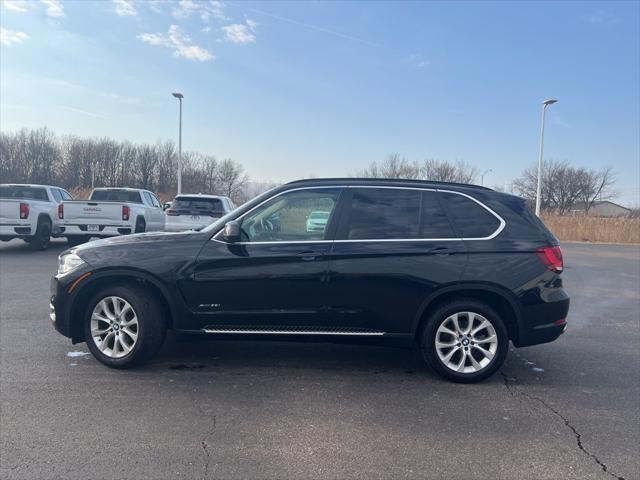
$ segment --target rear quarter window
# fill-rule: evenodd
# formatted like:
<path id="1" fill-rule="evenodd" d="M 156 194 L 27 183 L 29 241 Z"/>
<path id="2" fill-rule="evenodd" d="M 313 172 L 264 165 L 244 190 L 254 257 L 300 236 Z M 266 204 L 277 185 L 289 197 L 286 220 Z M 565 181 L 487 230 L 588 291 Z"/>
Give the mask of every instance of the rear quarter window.
<path id="1" fill-rule="evenodd" d="M 420 192 L 416 190 L 358 188 L 353 191 L 347 235 L 347 239 L 355 240 L 378 239 L 406 239 L 419 238 Z"/>
<path id="2" fill-rule="evenodd" d="M 485 208 L 475 201 L 470 198 L 459 194 L 446 192 L 439 192 L 440 198 L 448 214 L 454 228 L 459 236 L 467 239 L 474 238 L 483 238 L 491 236 L 500 227 L 500 220 Z"/>

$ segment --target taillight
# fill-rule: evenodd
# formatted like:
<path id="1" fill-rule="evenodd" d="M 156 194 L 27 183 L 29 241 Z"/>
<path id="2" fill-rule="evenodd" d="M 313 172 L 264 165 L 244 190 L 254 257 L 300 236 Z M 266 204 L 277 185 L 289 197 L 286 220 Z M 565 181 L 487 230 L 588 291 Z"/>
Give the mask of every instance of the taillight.
<path id="1" fill-rule="evenodd" d="M 553 271 L 560 274 L 563 270 L 563 258 L 561 250 L 559 246 L 548 246 L 537 249 L 538 256 L 541 261 L 548 269 Z"/>
<path id="2" fill-rule="evenodd" d="M 171 209 L 168 209 L 165 211 L 166 215 L 171 216 L 178 216 L 178 212 L 175 211 Z"/>
<path id="3" fill-rule="evenodd" d="M 58 206 L 58 218 L 60 219 L 64 219 L 64 206 L 61 202 Z"/>
<path id="4" fill-rule="evenodd" d="M 29 204 L 25 203 L 20 203 L 20 219 L 27 219 L 29 215 L 30 211 L 30 207 Z"/>
<path id="5" fill-rule="evenodd" d="M 130 207 L 126 205 L 123 205 L 122 208 L 122 220 L 124 221 L 128 221 L 130 217 Z"/>

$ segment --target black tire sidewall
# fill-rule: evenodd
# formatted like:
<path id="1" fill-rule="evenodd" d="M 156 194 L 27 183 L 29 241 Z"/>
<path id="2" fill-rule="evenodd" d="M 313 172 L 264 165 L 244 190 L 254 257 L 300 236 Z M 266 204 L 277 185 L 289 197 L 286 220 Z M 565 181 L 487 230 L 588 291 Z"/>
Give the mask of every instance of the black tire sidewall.
<path id="1" fill-rule="evenodd" d="M 489 305 L 474 299 L 461 299 L 449 302 L 438 307 L 427 319 L 420 341 L 420 349 L 424 359 L 435 372 L 447 379 L 460 383 L 474 383 L 485 379 L 494 374 L 502 365 L 508 352 L 509 344 L 508 332 L 502 319 Z M 481 371 L 476 373 L 461 373 L 455 372 L 446 367 L 439 358 L 435 346 L 435 337 L 437 330 L 443 321 L 453 313 L 469 311 L 480 314 L 490 321 L 494 328 L 498 339 L 498 346 L 496 354 L 489 365 Z"/>
<path id="2" fill-rule="evenodd" d="M 128 368 L 141 365 L 154 355 L 160 347 L 164 339 L 166 329 L 162 313 L 154 296 L 144 289 L 134 284 L 105 287 L 95 294 L 88 303 L 83 318 L 83 325 L 86 344 L 93 355 L 102 363 L 113 368 Z M 99 301 L 110 296 L 118 296 L 130 303 L 138 318 L 138 338 L 131 352 L 123 357 L 119 358 L 111 358 L 102 353 L 95 343 L 91 335 L 91 317 L 93 310 Z"/>
<path id="3" fill-rule="evenodd" d="M 38 250 L 46 250 L 50 242 L 51 231 L 52 231 L 50 222 L 47 220 L 39 220 L 37 226 L 35 234 L 33 238 L 29 243 L 32 248 Z"/>
<path id="4" fill-rule="evenodd" d="M 144 233 L 146 229 L 146 224 L 144 220 L 144 219 L 139 218 L 136 220 L 135 231 L 134 233 Z"/>

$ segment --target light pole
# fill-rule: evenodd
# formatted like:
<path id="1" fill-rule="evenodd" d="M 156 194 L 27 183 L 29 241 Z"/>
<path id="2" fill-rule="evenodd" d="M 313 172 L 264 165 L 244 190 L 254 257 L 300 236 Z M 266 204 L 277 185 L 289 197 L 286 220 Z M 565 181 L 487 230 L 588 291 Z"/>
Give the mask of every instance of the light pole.
<path id="1" fill-rule="evenodd" d="M 180 195 L 181 193 L 181 183 L 182 161 L 182 157 L 181 152 L 182 148 L 182 104 L 183 94 L 179 93 L 172 93 L 173 97 L 177 98 L 179 101 L 179 134 L 178 157 L 178 163 L 177 186 L 177 194 Z"/>
<path id="2" fill-rule="evenodd" d="M 542 113 L 541 125 L 540 142 L 537 183 L 536 200 L 535 212 L 537 216 L 540 216 L 541 198 L 542 174 L 543 156 L 544 135 L 545 119 L 546 108 L 551 105 L 559 101 L 555 99 L 548 99 L 543 102 Z"/>
<path id="3" fill-rule="evenodd" d="M 481 186 L 485 185 L 484 184 L 484 178 L 486 174 L 492 172 L 492 169 L 487 169 L 483 174 L 482 172 L 481 179 Z"/>

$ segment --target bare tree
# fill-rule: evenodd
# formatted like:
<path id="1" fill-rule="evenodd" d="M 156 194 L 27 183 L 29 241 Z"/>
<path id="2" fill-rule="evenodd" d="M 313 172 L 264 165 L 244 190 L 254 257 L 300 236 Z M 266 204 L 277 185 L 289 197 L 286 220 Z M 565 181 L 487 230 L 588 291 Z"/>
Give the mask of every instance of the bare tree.
<path id="1" fill-rule="evenodd" d="M 424 160 L 422 167 L 422 178 L 433 181 L 465 183 L 470 184 L 475 181 L 479 174 L 479 169 L 462 161 L 458 161 L 455 163 L 433 159 Z"/>
<path id="2" fill-rule="evenodd" d="M 220 163 L 218 171 L 218 185 L 222 194 L 228 196 L 233 199 L 239 197 L 248 180 L 248 176 L 244 172 L 243 167 L 238 163 L 230 159 L 226 159 L 221 162 Z"/>
<path id="3" fill-rule="evenodd" d="M 596 200 L 600 201 L 615 198 L 616 193 L 613 189 L 616 180 L 614 171 L 612 167 L 606 167 L 598 171 L 583 169 L 580 177 L 581 189 L 579 197 L 584 207 L 585 213 L 588 213 Z"/>
<path id="4" fill-rule="evenodd" d="M 383 161 L 371 163 L 369 167 L 357 173 L 357 177 L 370 178 L 387 178 L 410 179 L 417 179 L 421 177 L 420 167 L 417 163 L 409 161 L 396 152 L 388 155 Z"/>

